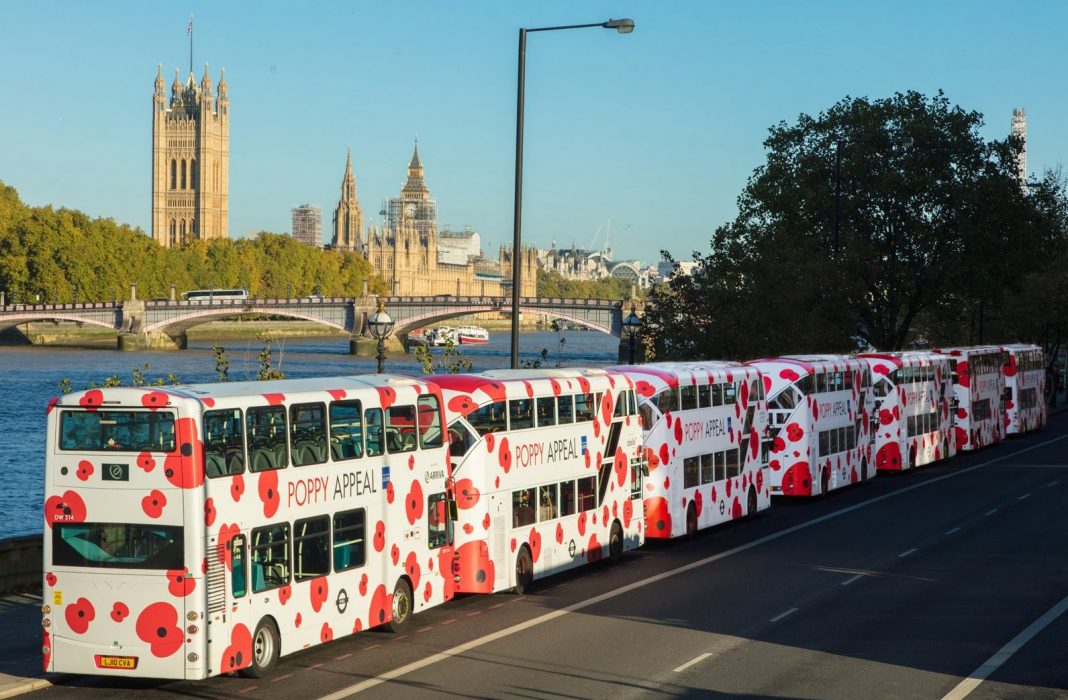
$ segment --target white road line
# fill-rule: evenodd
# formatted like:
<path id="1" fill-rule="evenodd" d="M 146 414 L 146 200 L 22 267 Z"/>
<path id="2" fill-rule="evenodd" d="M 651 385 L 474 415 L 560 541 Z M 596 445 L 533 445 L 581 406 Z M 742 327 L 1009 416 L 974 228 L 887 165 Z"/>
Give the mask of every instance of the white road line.
<path id="1" fill-rule="evenodd" d="M 777 622 L 781 620 L 799 610 L 799 608 L 794 607 L 780 614 L 775 617 L 770 619 L 769 622 Z"/>
<path id="2" fill-rule="evenodd" d="M 713 655 L 710 651 L 709 653 L 704 653 L 677 667 L 673 671 L 677 673 L 681 672 Z"/>
<path id="3" fill-rule="evenodd" d="M 945 532 L 946 537 L 947 536 L 951 535 L 961 530 L 961 527 L 957 526 Z"/>
<path id="4" fill-rule="evenodd" d="M 999 508 L 995 508 L 990 510 L 985 513 L 986 516 L 990 516 L 998 512 Z"/>
<path id="5" fill-rule="evenodd" d="M 901 558 L 904 558 L 909 556 L 917 551 L 917 548 L 912 548 L 898 555 L 900 559 Z"/>
<path id="6" fill-rule="evenodd" d="M 1059 482 L 1059 480 L 1054 480 L 1045 485 L 1048 487 L 1052 487 L 1058 484 Z"/>
<path id="7" fill-rule="evenodd" d="M 996 652 L 985 662 L 960 683 L 951 691 L 943 697 L 943 700 L 961 700 L 969 695 L 973 691 L 986 679 L 1029 641 L 1068 609 L 1068 595 L 1031 624 Z"/>
<path id="8" fill-rule="evenodd" d="M 1030 497 L 1031 494 L 1029 492 L 1018 497 L 1018 500 L 1022 501 L 1029 497 Z"/>
<path id="9" fill-rule="evenodd" d="M 734 548 L 634 582 L 469 641 L 404 665 L 323 696 L 318 700 L 339 700 L 465 653 L 471 650 L 578 611 L 723 559 L 777 540 L 797 532 L 915 490 L 967 474 L 1016 456 L 1068 438 L 1068 435 L 1063 435 L 984 462 L 896 490 L 801 523 Z M 514 602 L 527 596 L 517 597 Z"/>
<path id="10" fill-rule="evenodd" d="M 856 575 L 839 584 L 843 586 L 847 586 L 863 577 L 865 574 L 856 574 Z"/>

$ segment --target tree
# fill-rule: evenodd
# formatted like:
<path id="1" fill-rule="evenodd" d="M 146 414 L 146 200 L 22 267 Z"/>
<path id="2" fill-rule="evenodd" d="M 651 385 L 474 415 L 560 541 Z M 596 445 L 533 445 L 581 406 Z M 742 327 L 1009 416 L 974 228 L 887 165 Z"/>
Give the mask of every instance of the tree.
<path id="1" fill-rule="evenodd" d="M 947 317 L 997 301 L 1025 275 L 1043 242 L 1059 234 L 1037 201 L 1025 194 L 1015 172 L 1021 144 L 1013 138 L 985 142 L 978 133 L 983 116 L 951 105 L 941 92 L 931 98 L 909 91 L 886 99 L 845 98 L 816 117 L 801 115 L 795 124 L 780 123 L 769 130 L 767 162 L 755 170 L 738 200 L 738 217 L 716 230 L 709 254 L 694 254 L 698 267 L 688 279 L 676 273 L 667 289 L 657 290 L 645 326 L 661 356 L 708 356 L 743 357 L 805 351 L 848 351 L 862 345 L 897 350 L 920 338 L 941 335 Z M 841 184 L 839 223 L 836 227 L 836 182 Z"/>

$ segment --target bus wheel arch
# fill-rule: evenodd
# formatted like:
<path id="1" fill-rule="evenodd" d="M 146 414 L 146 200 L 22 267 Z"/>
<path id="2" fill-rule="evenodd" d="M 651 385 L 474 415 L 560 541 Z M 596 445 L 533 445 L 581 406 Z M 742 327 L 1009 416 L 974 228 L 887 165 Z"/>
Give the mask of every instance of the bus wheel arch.
<path id="1" fill-rule="evenodd" d="M 394 589 L 391 605 L 391 621 L 386 625 L 390 632 L 397 633 L 403 631 L 407 626 L 413 614 L 414 608 L 414 602 L 412 585 L 408 575 L 402 575 L 398 579 Z"/>
<path id="2" fill-rule="evenodd" d="M 758 512 L 758 499 L 756 490 L 754 486 L 750 485 L 747 498 L 747 512 L 746 514 L 747 518 L 752 518 L 756 516 Z"/>
<path id="3" fill-rule="evenodd" d="M 868 471 L 867 459 L 862 457 L 860 468 L 860 483 L 864 483 L 869 480 Z"/>
<path id="4" fill-rule="evenodd" d="M 820 484 L 821 490 L 820 495 L 825 496 L 830 492 L 830 470 L 826 468 L 820 470 Z"/>
<path id="5" fill-rule="evenodd" d="M 251 664 L 238 672 L 243 676 L 253 678 L 263 678 L 269 674 L 276 665 L 280 654 L 280 636 L 277 624 L 272 616 L 265 616 L 259 620 L 254 631 L 252 641 L 252 655 Z"/>
<path id="6" fill-rule="evenodd" d="M 617 563 L 622 560 L 623 550 L 623 529 L 618 519 L 614 519 L 610 531 L 608 546 L 609 550 L 609 560 L 613 563 Z"/>
<path id="7" fill-rule="evenodd" d="M 516 556 L 515 571 L 515 584 L 513 587 L 513 592 L 520 595 L 529 590 L 534 580 L 533 565 L 533 561 L 529 547 L 525 543 L 520 547 Z"/>
<path id="8" fill-rule="evenodd" d="M 689 538 L 696 536 L 698 529 L 698 518 L 696 510 L 696 506 L 693 500 L 691 500 L 687 508 L 685 524 L 686 526 L 686 537 Z"/>

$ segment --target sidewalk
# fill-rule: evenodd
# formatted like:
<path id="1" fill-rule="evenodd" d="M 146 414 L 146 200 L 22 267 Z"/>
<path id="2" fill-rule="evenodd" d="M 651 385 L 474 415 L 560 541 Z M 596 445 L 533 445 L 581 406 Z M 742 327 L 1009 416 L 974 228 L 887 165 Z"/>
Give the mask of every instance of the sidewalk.
<path id="1" fill-rule="evenodd" d="M 42 669 L 41 646 L 41 597 L 36 594 L 9 594 L 0 596 L 0 671 L 0 700 L 51 686 Z"/>

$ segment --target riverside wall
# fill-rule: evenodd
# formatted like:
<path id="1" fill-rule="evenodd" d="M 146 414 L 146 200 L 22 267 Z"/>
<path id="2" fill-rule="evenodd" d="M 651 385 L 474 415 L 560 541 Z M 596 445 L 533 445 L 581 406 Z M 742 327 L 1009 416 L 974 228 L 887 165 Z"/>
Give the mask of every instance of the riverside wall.
<path id="1" fill-rule="evenodd" d="M 43 554 L 42 536 L 38 534 L 4 539 L 0 539 L 0 594 L 30 591 L 40 591 L 43 574 L 42 566 Z"/>

